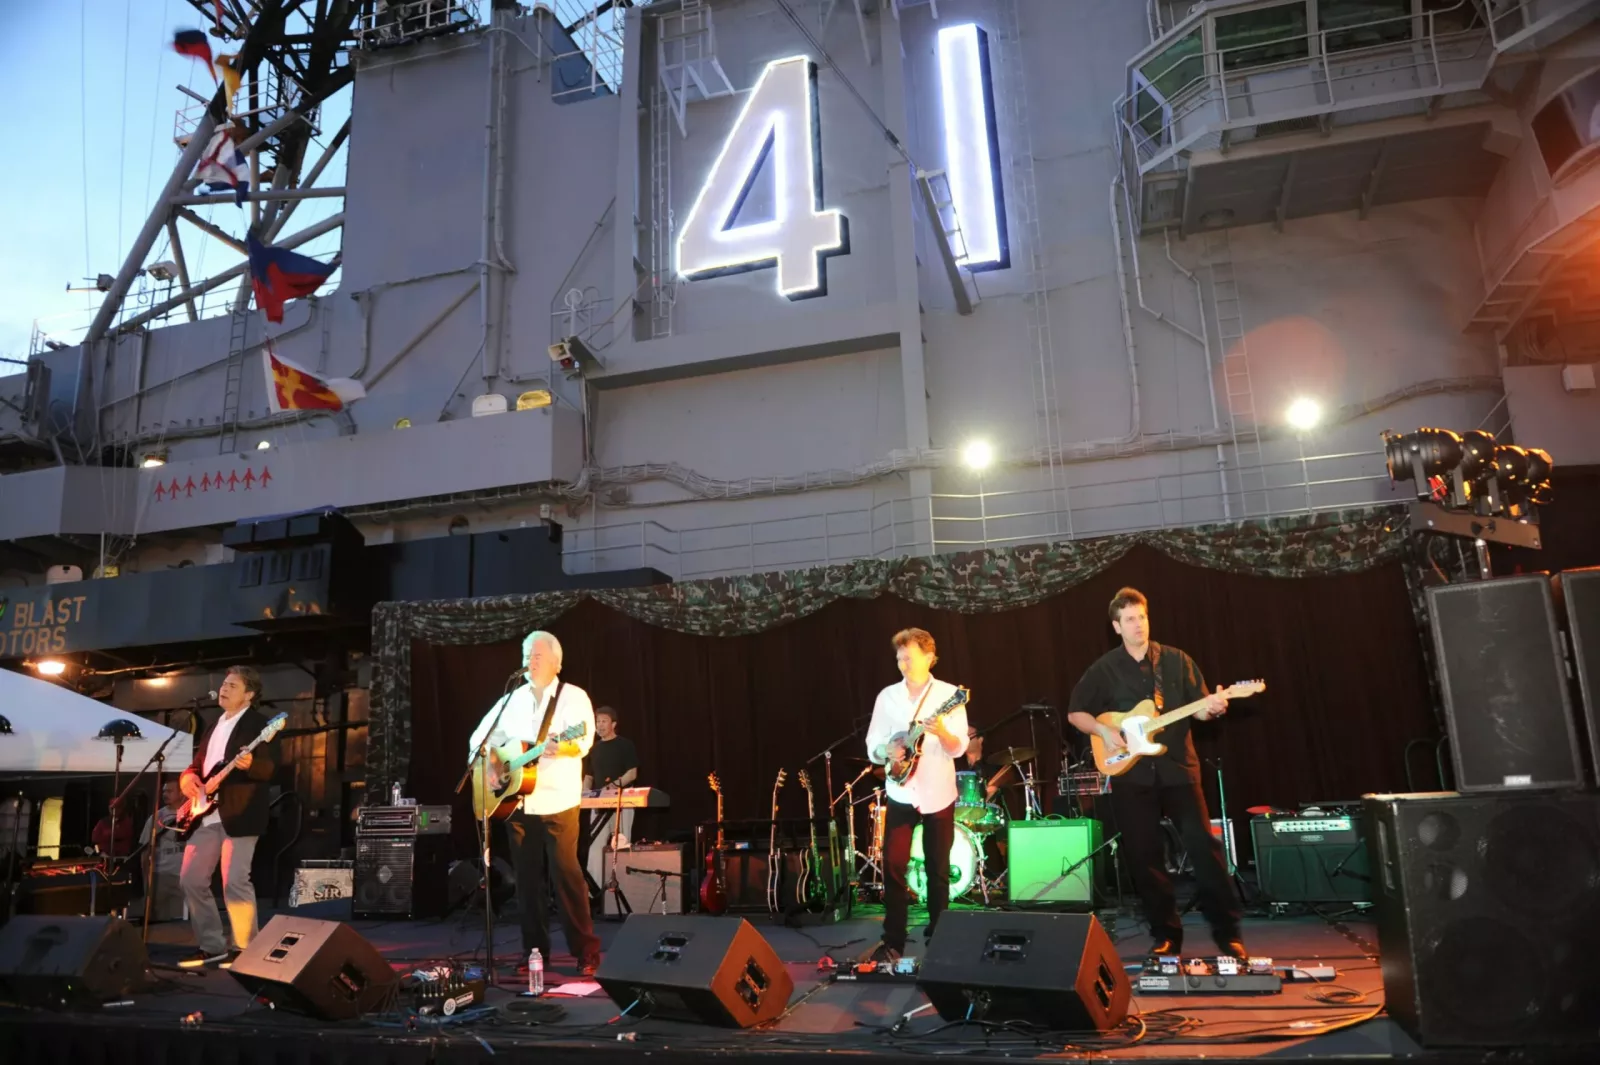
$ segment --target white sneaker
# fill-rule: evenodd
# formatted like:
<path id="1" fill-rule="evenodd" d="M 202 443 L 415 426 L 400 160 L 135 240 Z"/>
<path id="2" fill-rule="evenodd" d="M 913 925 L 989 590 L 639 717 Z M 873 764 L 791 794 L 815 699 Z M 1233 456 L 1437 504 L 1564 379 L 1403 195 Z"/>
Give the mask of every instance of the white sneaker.
<path id="1" fill-rule="evenodd" d="M 202 950 L 178 962 L 179 967 L 185 969 L 196 969 L 230 960 L 230 952 L 225 951 L 215 954 L 209 954 Z"/>

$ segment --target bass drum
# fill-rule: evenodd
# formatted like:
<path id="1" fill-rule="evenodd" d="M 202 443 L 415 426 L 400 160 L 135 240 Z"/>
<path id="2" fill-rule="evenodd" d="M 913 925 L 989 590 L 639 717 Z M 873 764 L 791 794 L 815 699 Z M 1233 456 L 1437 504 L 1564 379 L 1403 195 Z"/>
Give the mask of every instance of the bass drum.
<path id="1" fill-rule="evenodd" d="M 956 822 L 949 859 L 950 871 L 950 899 L 955 900 L 966 894 L 976 882 L 978 858 L 981 843 L 978 836 L 963 824 Z M 923 844 L 923 827 L 919 824 L 914 830 L 907 873 L 908 886 L 924 904 L 927 899 L 927 880 Z"/>

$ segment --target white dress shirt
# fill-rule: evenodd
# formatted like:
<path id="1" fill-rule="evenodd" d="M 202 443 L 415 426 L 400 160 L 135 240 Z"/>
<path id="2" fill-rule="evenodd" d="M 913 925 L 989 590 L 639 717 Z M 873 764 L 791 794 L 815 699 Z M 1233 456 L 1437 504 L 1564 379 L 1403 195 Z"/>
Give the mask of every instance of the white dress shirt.
<path id="1" fill-rule="evenodd" d="M 936 813 L 954 804 L 957 798 L 955 759 L 965 751 L 967 744 L 967 721 L 964 705 L 945 715 L 942 726 L 956 737 L 948 746 L 931 732 L 925 732 L 920 747 L 920 760 L 913 776 L 904 785 L 887 778 L 886 791 L 889 799 L 914 806 L 920 813 Z M 866 743 L 869 759 L 878 764 L 886 764 L 883 748 L 893 735 L 910 730 L 914 718 L 925 720 L 958 691 L 956 685 L 930 677 L 926 694 L 912 698 L 904 681 L 885 687 L 877 697 L 867 734 Z"/>
<path id="2" fill-rule="evenodd" d="M 584 725 L 583 734 L 571 742 L 578 744 L 576 756 L 558 753 L 555 744 L 550 744 L 537 762 L 538 777 L 533 792 L 524 798 L 522 807 L 525 814 L 552 815 L 576 807 L 582 798 L 582 760 L 594 742 L 594 725 L 592 701 L 583 689 L 571 684 L 564 684 L 551 721 L 547 740 L 576 725 Z M 489 739 L 497 746 L 511 739 L 520 740 L 530 745 L 536 743 L 549 698 L 553 696 L 560 682 L 558 677 L 536 699 L 532 684 L 524 684 L 513 691 L 495 732 Z M 475 729 L 469 742 L 469 758 L 475 755 L 500 706 L 497 699 Z"/>
<path id="3" fill-rule="evenodd" d="M 217 722 L 209 739 L 203 764 L 204 775 L 210 775 L 225 759 L 225 753 L 233 731 L 239 719 L 243 716 L 244 711 L 242 708 L 239 713 L 231 715 L 225 713 Z M 220 801 L 218 807 L 202 819 L 201 825 L 220 824 Z"/>

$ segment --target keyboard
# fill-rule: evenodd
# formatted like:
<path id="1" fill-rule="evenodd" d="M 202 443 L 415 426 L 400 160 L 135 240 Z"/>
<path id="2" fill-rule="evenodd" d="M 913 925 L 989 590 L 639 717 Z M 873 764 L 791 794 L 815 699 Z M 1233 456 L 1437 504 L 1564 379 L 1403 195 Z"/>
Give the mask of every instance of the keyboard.
<path id="1" fill-rule="evenodd" d="M 631 787 L 623 790 L 620 806 L 624 809 L 663 808 L 670 806 L 670 798 L 667 793 L 659 789 L 648 787 Z M 581 799 L 580 808 L 593 810 L 608 809 L 615 810 L 618 806 L 618 797 L 614 794 L 608 796 L 587 794 Z"/>

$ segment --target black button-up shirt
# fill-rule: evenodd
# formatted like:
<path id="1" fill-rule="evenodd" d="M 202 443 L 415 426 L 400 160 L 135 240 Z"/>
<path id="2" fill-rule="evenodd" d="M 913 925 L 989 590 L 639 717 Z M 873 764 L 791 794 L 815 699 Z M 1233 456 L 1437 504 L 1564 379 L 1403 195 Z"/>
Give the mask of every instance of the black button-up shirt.
<path id="1" fill-rule="evenodd" d="M 1159 661 L 1164 712 L 1202 699 L 1209 692 L 1199 668 L 1188 654 L 1171 646 L 1159 646 L 1152 641 L 1144 658 L 1135 660 L 1122 645 L 1110 650 L 1088 668 L 1070 696 L 1069 711 L 1082 711 L 1096 716 L 1109 711 L 1128 712 L 1141 701 L 1154 698 L 1155 676 L 1149 660 L 1154 652 Z M 1157 732 L 1151 739 L 1167 747 L 1161 756 L 1146 757 L 1113 781 L 1145 786 L 1180 785 L 1200 780 L 1199 762 L 1190 733 L 1191 718 L 1185 718 Z"/>

